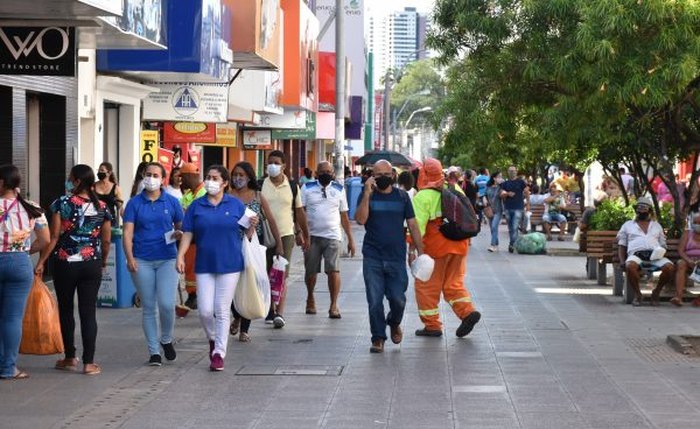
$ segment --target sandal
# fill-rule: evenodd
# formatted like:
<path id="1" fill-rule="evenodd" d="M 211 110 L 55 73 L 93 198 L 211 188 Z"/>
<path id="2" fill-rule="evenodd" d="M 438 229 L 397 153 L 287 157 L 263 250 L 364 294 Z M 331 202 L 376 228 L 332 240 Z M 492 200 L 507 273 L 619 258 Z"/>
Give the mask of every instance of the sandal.
<path id="1" fill-rule="evenodd" d="M 236 318 L 233 318 L 235 319 L 231 322 L 230 329 L 230 335 L 234 336 L 238 334 L 240 325 L 240 319 Z"/>
<path id="2" fill-rule="evenodd" d="M 88 375 L 97 375 L 101 373 L 101 369 L 100 366 L 94 363 L 89 363 L 84 365 L 83 374 Z"/>
<path id="3" fill-rule="evenodd" d="M 245 332 L 240 332 L 239 337 L 239 342 L 249 342 L 251 341 L 251 337 Z"/>
<path id="4" fill-rule="evenodd" d="M 15 369 L 15 373 L 13 376 L 9 377 L 0 377 L 1 379 L 6 380 L 19 380 L 26 379 L 30 377 L 30 375 L 26 372 L 17 368 Z"/>
<path id="5" fill-rule="evenodd" d="M 58 370 L 67 371 L 77 371 L 79 359 L 77 358 L 67 358 L 56 361 L 54 368 Z"/>
<path id="6" fill-rule="evenodd" d="M 329 310 L 329 318 L 332 319 L 341 319 L 341 314 L 339 310 L 337 309 L 333 310 Z"/>
<path id="7" fill-rule="evenodd" d="M 306 306 L 305 313 L 309 315 L 313 315 L 317 314 L 317 312 L 315 306 L 315 302 L 307 300 Z"/>
<path id="8" fill-rule="evenodd" d="M 674 297 L 670 299 L 670 303 L 678 307 L 684 306 L 681 299 L 677 297 Z"/>

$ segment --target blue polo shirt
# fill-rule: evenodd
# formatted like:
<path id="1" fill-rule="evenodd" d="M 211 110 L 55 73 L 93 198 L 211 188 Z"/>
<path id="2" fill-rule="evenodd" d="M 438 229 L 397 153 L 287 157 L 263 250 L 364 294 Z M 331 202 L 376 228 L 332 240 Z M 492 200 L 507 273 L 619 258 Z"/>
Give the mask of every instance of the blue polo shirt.
<path id="1" fill-rule="evenodd" d="M 415 218 L 412 202 L 406 192 L 397 188 L 393 188 L 391 193 L 387 194 L 379 192 L 372 192 L 369 203 L 369 216 L 365 225 L 365 234 L 362 251 L 364 257 L 380 261 L 386 261 L 403 262 L 406 258 L 406 239 L 404 225 L 406 220 Z M 361 192 L 358 198 L 357 205 L 359 206 L 365 196 L 364 192 Z"/>
<path id="2" fill-rule="evenodd" d="M 241 244 L 242 239 L 241 228 L 238 222 L 243 216 L 245 211 L 245 205 L 239 200 L 225 193 L 223 198 L 217 206 L 213 205 L 207 197 L 197 198 L 187 209 L 183 224 L 183 231 L 193 233 L 197 249 L 195 263 L 195 273 L 222 274 L 240 272 L 244 267 Z"/>
<path id="3" fill-rule="evenodd" d="M 514 192 L 516 196 L 512 197 L 506 197 L 504 200 L 504 210 L 524 210 L 524 191 L 527 187 L 527 184 L 521 179 L 515 179 L 513 180 L 507 180 L 501 184 L 501 189 L 508 192 Z"/>
<path id="4" fill-rule="evenodd" d="M 174 225 L 183 221 L 183 211 L 178 199 L 162 191 L 158 199 L 151 201 L 144 191 L 130 200 L 126 206 L 123 218 L 123 223 L 130 223 L 134 224 L 133 245 L 133 253 L 135 258 L 151 261 L 173 259 L 177 256 L 177 243 L 166 244 L 165 234 L 174 229 Z"/>

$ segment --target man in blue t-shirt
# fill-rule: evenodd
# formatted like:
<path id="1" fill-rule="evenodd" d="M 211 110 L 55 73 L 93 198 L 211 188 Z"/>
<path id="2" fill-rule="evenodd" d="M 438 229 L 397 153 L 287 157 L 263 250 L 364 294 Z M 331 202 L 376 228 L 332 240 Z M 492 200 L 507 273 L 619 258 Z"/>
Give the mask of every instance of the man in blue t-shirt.
<path id="1" fill-rule="evenodd" d="M 478 189 L 478 196 L 482 199 L 485 195 L 487 184 L 490 179 L 489 171 L 485 168 L 481 168 L 479 171 L 479 175 L 475 178 L 474 182 Z"/>
<path id="2" fill-rule="evenodd" d="M 503 202 L 505 215 L 508 221 L 509 239 L 509 252 L 513 254 L 515 242 L 518 238 L 518 229 L 523 216 L 524 206 L 524 199 L 530 195 L 525 181 L 517 177 L 517 168 L 511 165 L 508 169 L 508 180 L 501 184 L 501 197 L 504 198 Z"/>
<path id="3" fill-rule="evenodd" d="M 366 228 L 363 246 L 363 273 L 369 310 L 370 326 L 372 335 L 370 353 L 382 353 L 387 336 L 385 327 L 389 324 L 392 343 L 399 344 L 402 339 L 401 323 L 406 303 L 406 292 L 408 285 L 408 277 L 405 263 L 406 255 L 406 241 L 404 223 L 408 226 L 412 239 L 416 246 L 418 255 L 422 254 L 422 241 L 410 198 L 406 192 L 395 187 L 392 166 L 388 161 L 381 160 L 374 165 L 373 176 L 366 180 L 362 194 L 358 198 L 355 220 Z M 386 295 L 391 311 L 385 316 L 383 300 Z M 417 256 L 412 254 L 409 258 L 409 264 Z"/>

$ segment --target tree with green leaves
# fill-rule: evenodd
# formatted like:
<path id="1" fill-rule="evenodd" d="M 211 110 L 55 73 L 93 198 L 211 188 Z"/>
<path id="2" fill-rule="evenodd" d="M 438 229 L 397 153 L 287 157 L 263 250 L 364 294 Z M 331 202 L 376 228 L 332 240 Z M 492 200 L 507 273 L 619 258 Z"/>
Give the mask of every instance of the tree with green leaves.
<path id="1" fill-rule="evenodd" d="M 598 158 L 609 168 L 627 161 L 638 168 L 648 165 L 662 177 L 678 202 L 672 167 L 676 160 L 687 157 L 700 149 L 700 98 L 697 91 L 700 86 L 700 2 L 691 0 L 437 0 L 434 12 L 434 26 L 428 40 L 429 45 L 440 53 L 439 61 L 448 67 L 448 96 L 439 113 L 453 118 L 443 152 L 446 157 L 471 154 L 498 162 L 504 157 L 532 155 L 523 161 L 557 161 L 581 167 Z M 680 205 L 676 203 L 676 228 L 683 224 Z"/>

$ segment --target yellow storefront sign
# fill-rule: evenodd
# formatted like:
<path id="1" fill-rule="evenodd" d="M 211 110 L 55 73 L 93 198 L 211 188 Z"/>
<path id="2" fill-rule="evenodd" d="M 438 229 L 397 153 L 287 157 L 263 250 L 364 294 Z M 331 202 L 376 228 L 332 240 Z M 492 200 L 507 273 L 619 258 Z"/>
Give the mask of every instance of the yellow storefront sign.
<path id="1" fill-rule="evenodd" d="M 158 154 L 159 146 L 159 131 L 155 130 L 142 130 L 140 137 L 140 151 L 139 151 L 141 162 L 156 162 Z"/>

